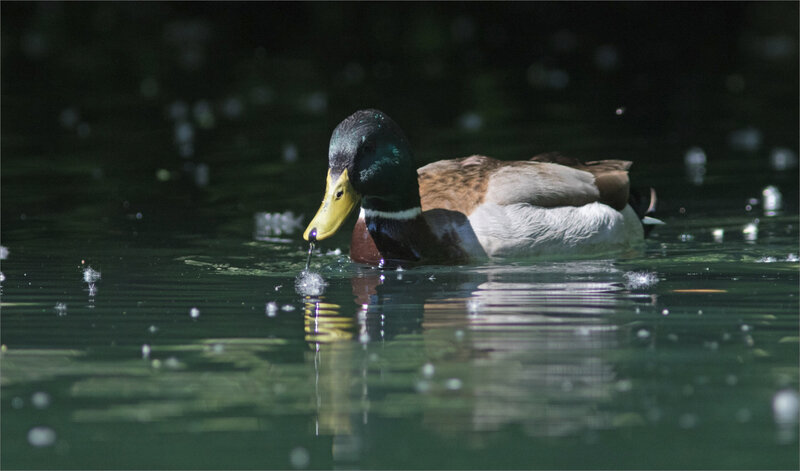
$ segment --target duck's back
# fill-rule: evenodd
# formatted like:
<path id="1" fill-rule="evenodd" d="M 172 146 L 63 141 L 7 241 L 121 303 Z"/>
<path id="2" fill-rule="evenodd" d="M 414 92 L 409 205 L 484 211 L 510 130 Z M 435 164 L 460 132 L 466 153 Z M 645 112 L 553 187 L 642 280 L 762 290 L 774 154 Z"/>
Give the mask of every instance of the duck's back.
<path id="1" fill-rule="evenodd" d="M 632 245 L 642 240 L 642 228 L 638 217 L 628 205 L 629 185 L 627 170 L 631 162 L 614 160 L 585 163 L 555 154 L 545 154 L 526 161 L 505 162 L 482 156 L 477 156 L 436 162 L 418 169 L 421 204 L 435 231 L 453 228 L 456 220 L 463 222 L 458 226 L 467 251 L 474 255 L 479 251 L 488 256 L 575 254 L 615 250 Z"/>

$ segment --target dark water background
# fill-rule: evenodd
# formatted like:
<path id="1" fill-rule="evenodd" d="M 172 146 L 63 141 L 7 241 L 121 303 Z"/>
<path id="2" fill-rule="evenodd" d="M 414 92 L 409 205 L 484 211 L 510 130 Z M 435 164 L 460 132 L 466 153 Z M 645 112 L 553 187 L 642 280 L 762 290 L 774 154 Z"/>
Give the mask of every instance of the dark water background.
<path id="1" fill-rule="evenodd" d="M 2 161 L 1 392 L 2 469 L 394 468 L 515 468 L 798 469 L 798 8 L 796 3 L 346 3 L 2 3 L 2 19 Z M 476 153 L 517 160 L 554 149 L 587 160 L 614 158 L 634 160 L 633 185 L 657 187 L 661 220 L 643 253 L 610 260 L 522 261 L 384 272 L 356 266 L 347 260 L 347 230 L 323 245 L 311 264 L 329 283 L 322 297 L 301 297 L 293 285 L 306 259 L 299 231 L 317 208 L 323 191 L 329 133 L 342 118 L 362 107 L 378 107 L 397 120 L 413 144 L 419 164 Z M 265 222 L 265 213 L 284 215 L 281 223 Z"/>

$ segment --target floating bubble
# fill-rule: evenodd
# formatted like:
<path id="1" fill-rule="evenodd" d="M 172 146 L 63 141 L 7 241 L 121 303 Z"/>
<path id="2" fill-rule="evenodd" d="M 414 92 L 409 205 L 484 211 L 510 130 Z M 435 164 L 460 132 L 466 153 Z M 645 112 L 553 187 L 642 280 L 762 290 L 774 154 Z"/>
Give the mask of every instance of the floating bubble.
<path id="1" fill-rule="evenodd" d="M 425 363 L 421 368 L 421 374 L 426 378 L 432 378 L 435 372 L 435 368 L 433 364 L 431 363 Z"/>
<path id="2" fill-rule="evenodd" d="M 652 272 L 627 272 L 623 275 L 626 281 L 625 284 L 627 289 L 632 290 L 647 288 L 653 286 L 659 282 L 657 274 Z"/>
<path id="3" fill-rule="evenodd" d="M 707 158 L 706 154 L 702 148 L 698 147 L 692 147 L 688 149 L 684 156 L 684 161 L 685 165 L 690 166 L 704 166 L 707 162 Z"/>
<path id="4" fill-rule="evenodd" d="M 458 378 L 449 378 L 445 383 L 445 385 L 446 389 L 451 390 L 458 390 L 462 388 L 463 384 L 462 380 Z"/>
<path id="5" fill-rule="evenodd" d="M 763 206 L 765 214 L 772 216 L 776 214 L 782 207 L 782 195 L 777 187 L 771 185 L 764 188 L 762 191 Z"/>
<path id="6" fill-rule="evenodd" d="M 284 162 L 289 163 L 293 163 L 297 161 L 299 155 L 297 146 L 293 143 L 284 143 L 282 150 L 282 158 Z"/>
<path id="7" fill-rule="evenodd" d="M 480 300 L 475 298 L 472 298 L 467 301 L 467 309 L 469 314 L 472 315 L 476 315 L 481 309 L 483 305 L 481 301 Z"/>
<path id="8" fill-rule="evenodd" d="M 310 461 L 310 455 L 308 451 L 303 447 L 299 446 L 292 449 L 289 456 L 290 462 L 292 467 L 296 469 L 304 469 L 309 465 Z"/>
<path id="9" fill-rule="evenodd" d="M 184 364 L 179 360 L 175 357 L 168 357 L 164 362 L 164 366 L 171 369 L 176 369 L 183 368 Z"/>
<path id="10" fill-rule="evenodd" d="M 560 69 L 550 68 L 540 63 L 535 63 L 530 66 L 527 71 L 527 78 L 529 83 L 536 88 L 547 88 L 557 90 L 565 89 L 569 83 L 569 74 L 565 71 Z"/>
<path id="11" fill-rule="evenodd" d="M 611 71 L 617 68 L 619 61 L 619 54 L 617 48 L 612 45 L 606 44 L 597 48 L 594 55 L 594 62 L 598 69 L 606 72 Z"/>
<path id="12" fill-rule="evenodd" d="M 31 403 L 34 407 L 38 409 L 42 409 L 46 408 L 50 405 L 51 399 L 49 394 L 45 392 L 40 391 L 34 393 L 31 398 Z"/>
<path id="13" fill-rule="evenodd" d="M 420 380 L 415 383 L 415 390 L 419 393 L 423 394 L 429 392 L 432 388 L 431 382 L 426 380 Z"/>
<path id="14" fill-rule="evenodd" d="M 143 360 L 144 359 L 149 359 L 151 351 L 151 346 L 147 344 L 143 344 L 141 348 L 141 352 Z"/>
<path id="15" fill-rule="evenodd" d="M 742 230 L 743 235 L 746 241 L 753 241 L 757 240 L 758 236 L 758 222 L 751 222 L 744 226 Z"/>
<path id="16" fill-rule="evenodd" d="M 681 428 L 688 429 L 693 428 L 698 424 L 698 419 L 696 415 L 689 413 L 687 413 L 680 416 L 678 420 L 678 423 Z"/>
<path id="17" fill-rule="evenodd" d="M 575 335 L 582 336 L 588 336 L 591 334 L 591 330 L 589 327 L 583 326 L 579 326 L 575 331 Z"/>
<path id="18" fill-rule="evenodd" d="M 101 279 L 101 272 L 94 270 L 89 266 L 83 270 L 83 278 L 86 283 L 95 283 Z"/>
<path id="19" fill-rule="evenodd" d="M 185 144 L 193 142 L 194 138 L 194 128 L 192 124 L 186 121 L 179 121 L 175 123 L 174 132 L 174 139 L 175 143 L 180 144 Z"/>
<path id="20" fill-rule="evenodd" d="M 156 179 L 161 182 L 163 182 L 167 181 L 171 178 L 171 174 L 169 170 L 165 169 L 161 168 L 163 169 L 158 169 L 156 172 Z"/>
<path id="21" fill-rule="evenodd" d="M 277 313 L 278 309 L 278 305 L 277 303 L 273 301 L 274 302 L 268 302 L 266 305 L 266 309 L 265 309 L 267 317 L 275 317 Z"/>
<path id="22" fill-rule="evenodd" d="M 467 131 L 476 131 L 480 129 L 483 125 L 483 118 L 477 113 L 473 112 L 469 112 L 462 115 L 458 118 L 459 126 L 463 129 Z"/>
<path id="23" fill-rule="evenodd" d="M 44 426 L 37 426 L 29 430 L 27 437 L 29 444 L 36 447 L 44 447 L 52 445 L 56 439 L 56 433 L 52 428 Z"/>
<path id="24" fill-rule="evenodd" d="M 770 155 L 770 164 L 773 169 L 777 171 L 782 171 L 796 167 L 798 162 L 798 158 L 795 152 L 787 148 L 781 147 L 772 148 Z"/>
<path id="25" fill-rule="evenodd" d="M 241 99 L 235 96 L 233 97 L 229 97 L 223 102 L 222 107 L 222 112 L 225 117 L 229 119 L 237 119 L 241 117 L 244 111 L 244 105 Z"/>
<path id="26" fill-rule="evenodd" d="M 297 293 L 306 296 L 319 296 L 323 294 L 327 284 L 324 279 L 320 274 L 313 272 L 304 270 L 296 277 L 295 284 L 295 289 Z"/>
<path id="27" fill-rule="evenodd" d="M 735 413 L 735 417 L 737 421 L 741 423 L 745 423 L 750 421 L 752 417 L 752 412 L 747 408 L 741 408 Z"/>
<path id="28" fill-rule="evenodd" d="M 749 125 L 748 127 L 731 132 L 728 136 L 728 143 L 734 150 L 741 151 L 756 151 L 761 147 L 762 139 L 762 135 L 761 131 Z"/>
<path id="29" fill-rule="evenodd" d="M 23 52 L 29 59 L 42 59 L 49 51 L 50 47 L 47 39 L 45 35 L 37 31 L 27 31 L 21 39 L 20 45 Z"/>
<path id="30" fill-rule="evenodd" d="M 306 96 L 303 102 L 303 108 L 307 111 L 312 114 L 319 115 L 323 114 L 327 110 L 328 104 L 328 98 L 326 94 L 321 91 L 317 91 Z"/>
<path id="31" fill-rule="evenodd" d="M 58 302 L 55 306 L 54 308 L 58 316 L 65 316 L 67 313 L 67 306 L 66 304 L 62 302 Z"/>
<path id="32" fill-rule="evenodd" d="M 190 316 L 190 317 L 194 319 L 199 318 L 200 314 L 200 310 L 198 308 L 194 307 L 192 307 L 189 312 Z"/>
<path id="33" fill-rule="evenodd" d="M 772 402 L 773 415 L 775 422 L 779 424 L 796 424 L 798 421 L 798 412 L 800 409 L 800 401 L 796 390 L 785 389 L 777 392 L 773 397 Z"/>
<path id="34" fill-rule="evenodd" d="M 616 390 L 620 392 L 627 392 L 633 389 L 633 382 L 629 379 L 623 379 L 616 382 Z"/>
<path id="35" fill-rule="evenodd" d="M 706 172 L 707 155 L 701 147 L 692 147 L 684 154 L 684 161 L 687 178 L 695 185 L 700 185 L 703 183 Z"/>
<path id="36" fill-rule="evenodd" d="M 62 126 L 67 129 L 72 129 L 76 128 L 80 121 L 80 116 L 77 108 L 72 107 L 62 110 L 59 116 L 59 121 Z"/>
<path id="37" fill-rule="evenodd" d="M 770 60 L 779 60 L 789 58 L 796 53 L 796 39 L 789 35 L 783 33 L 750 39 L 746 45 L 751 52 L 762 58 Z"/>
<path id="38" fill-rule="evenodd" d="M 215 343 L 209 347 L 210 352 L 214 354 L 220 354 L 224 352 L 225 348 L 224 344 L 220 343 Z"/>
<path id="39" fill-rule="evenodd" d="M 292 211 L 287 211 L 283 213 L 258 212 L 254 214 L 254 237 L 256 240 L 269 241 L 288 241 L 288 239 L 280 239 L 275 236 L 290 235 L 302 228 L 303 216 L 295 216 Z"/>
<path id="40" fill-rule="evenodd" d="M 192 110 L 194 118 L 200 127 L 204 129 L 209 129 L 214 127 L 215 123 L 215 118 L 212 107 L 209 101 L 205 100 L 199 100 L 193 105 Z"/>
<path id="41" fill-rule="evenodd" d="M 209 166 L 204 163 L 199 163 L 194 166 L 192 174 L 195 185 L 200 188 L 205 187 L 209 184 Z"/>

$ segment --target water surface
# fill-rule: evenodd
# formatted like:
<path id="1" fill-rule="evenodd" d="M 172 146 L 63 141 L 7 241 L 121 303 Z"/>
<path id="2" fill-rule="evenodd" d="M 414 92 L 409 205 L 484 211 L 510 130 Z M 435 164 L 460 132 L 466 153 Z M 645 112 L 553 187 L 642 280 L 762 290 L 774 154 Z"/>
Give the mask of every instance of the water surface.
<path id="1" fill-rule="evenodd" d="M 296 62 L 270 52 L 242 53 L 238 81 L 187 79 L 183 89 L 152 68 L 86 96 L 71 82 L 42 96 L 44 78 L 9 75 L 7 65 L 56 63 L 4 53 L 2 205 L 2 365 L 2 468 L 7 469 L 240 469 L 363 468 L 386 469 L 646 469 L 798 469 L 798 183 L 796 167 L 775 166 L 775 152 L 797 158 L 796 63 L 759 59 L 734 47 L 742 62 L 730 72 L 680 63 L 671 82 L 652 64 L 620 70 L 615 81 L 593 69 L 570 69 L 576 58 L 549 61 L 473 69 L 469 51 L 453 45 L 456 66 L 432 63 L 432 77 L 417 81 L 426 68 L 388 67 L 383 61 L 327 62 L 319 68 L 359 81 L 322 84 Z M 323 196 L 328 134 L 338 121 L 362 105 L 383 108 L 407 131 L 420 163 L 478 153 L 510 160 L 556 149 L 586 159 L 633 159 L 633 185 L 657 187 L 662 220 L 642 251 L 600 260 L 506 260 L 451 267 L 434 266 L 398 271 L 360 267 L 348 261 L 348 230 L 318 245 L 310 265 L 328 283 L 320 296 L 298 295 L 294 280 L 305 267 L 308 248 L 299 235 Z M 573 74 L 564 91 L 539 84 L 543 64 Z M 31 45 L 16 38 L 4 19 L 4 47 Z M 771 184 L 783 195 L 778 206 L 761 192 Z M 601 46 L 578 34 L 581 47 Z M 111 44 L 129 44 L 122 33 Z M 99 64 L 117 64 L 91 53 Z M 742 93 L 736 74 L 748 84 Z"/>

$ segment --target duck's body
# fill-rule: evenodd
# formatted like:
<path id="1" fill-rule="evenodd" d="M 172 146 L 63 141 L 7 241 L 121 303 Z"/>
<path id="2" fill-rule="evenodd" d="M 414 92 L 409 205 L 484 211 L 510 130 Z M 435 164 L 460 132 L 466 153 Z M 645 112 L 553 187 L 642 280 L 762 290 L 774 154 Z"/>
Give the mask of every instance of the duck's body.
<path id="1" fill-rule="evenodd" d="M 582 256 L 606 254 L 635 247 L 643 242 L 642 209 L 638 213 L 631 207 L 628 174 L 630 162 L 613 160 L 583 163 L 555 154 L 545 154 L 526 161 L 506 162 L 480 156 L 434 162 L 415 171 L 409 146 L 398 126 L 381 112 L 374 110 L 356 112 L 334 130 L 329 157 L 330 167 L 326 199 L 304 235 L 307 240 L 322 239 L 333 234 L 361 197 L 361 211 L 352 236 L 350 255 L 355 262 L 376 265 L 395 265 L 427 263 L 458 263 L 496 257 Z"/>

